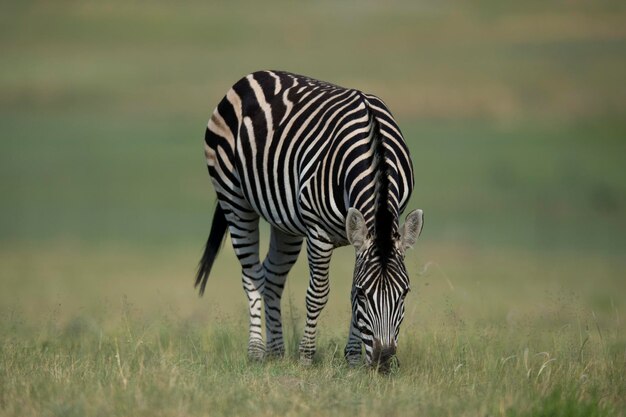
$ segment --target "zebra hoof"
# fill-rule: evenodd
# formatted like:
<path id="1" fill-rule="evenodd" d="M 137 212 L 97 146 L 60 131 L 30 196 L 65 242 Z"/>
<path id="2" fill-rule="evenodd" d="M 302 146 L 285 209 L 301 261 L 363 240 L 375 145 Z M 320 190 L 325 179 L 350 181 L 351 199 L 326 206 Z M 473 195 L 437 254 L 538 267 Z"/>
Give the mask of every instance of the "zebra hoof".
<path id="1" fill-rule="evenodd" d="M 265 358 L 265 354 L 262 352 L 248 352 L 248 360 L 252 362 L 263 362 Z"/>
<path id="2" fill-rule="evenodd" d="M 359 355 L 347 356 L 346 355 L 346 360 L 349 367 L 358 367 L 362 365 L 362 359 L 360 353 Z"/>
<path id="3" fill-rule="evenodd" d="M 265 349 L 264 345 L 262 341 L 251 341 L 248 347 L 248 356 L 249 360 L 259 362 L 263 360 L 265 356 Z"/>
<path id="4" fill-rule="evenodd" d="M 265 356 L 269 359 L 280 359 L 284 358 L 285 354 L 285 350 L 284 347 L 282 348 L 274 348 L 267 351 Z"/>
<path id="5" fill-rule="evenodd" d="M 302 366 L 308 367 L 312 365 L 313 361 L 313 360 L 312 356 L 305 355 L 301 355 L 299 361 Z"/>

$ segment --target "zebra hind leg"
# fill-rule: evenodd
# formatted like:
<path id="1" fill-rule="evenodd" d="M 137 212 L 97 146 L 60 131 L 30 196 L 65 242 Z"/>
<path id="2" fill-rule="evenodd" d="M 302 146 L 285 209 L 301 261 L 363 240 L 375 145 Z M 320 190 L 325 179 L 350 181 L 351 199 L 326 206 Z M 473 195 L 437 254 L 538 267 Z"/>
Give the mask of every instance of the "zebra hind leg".
<path id="1" fill-rule="evenodd" d="M 248 299 L 250 321 L 249 330 L 248 357 L 252 360 L 260 360 L 264 359 L 265 349 L 262 334 L 262 319 L 261 312 L 265 278 L 262 265 L 259 260 L 259 234 L 258 225 L 259 217 L 255 212 L 235 214 L 231 211 L 227 216 L 232 243 L 233 247 L 242 267 L 242 281 L 244 290 Z"/>
<path id="2" fill-rule="evenodd" d="M 281 299 L 287 276 L 292 267 L 296 261 L 302 245 L 303 237 L 290 235 L 286 234 L 278 229 L 272 227 L 271 232 L 269 251 L 263 263 L 265 282 L 264 298 L 266 326 L 267 356 L 282 357 L 285 351 L 282 328 L 281 309 Z"/>

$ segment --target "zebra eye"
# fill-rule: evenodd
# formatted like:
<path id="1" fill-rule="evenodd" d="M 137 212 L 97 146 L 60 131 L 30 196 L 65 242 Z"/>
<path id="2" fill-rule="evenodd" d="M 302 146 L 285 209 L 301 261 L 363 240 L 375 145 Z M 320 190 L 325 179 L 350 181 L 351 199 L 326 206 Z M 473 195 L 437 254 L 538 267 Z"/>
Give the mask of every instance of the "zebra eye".
<path id="1" fill-rule="evenodd" d="M 366 302 L 366 297 L 362 289 L 358 287 L 356 289 L 356 295 L 358 299 L 362 302 Z"/>

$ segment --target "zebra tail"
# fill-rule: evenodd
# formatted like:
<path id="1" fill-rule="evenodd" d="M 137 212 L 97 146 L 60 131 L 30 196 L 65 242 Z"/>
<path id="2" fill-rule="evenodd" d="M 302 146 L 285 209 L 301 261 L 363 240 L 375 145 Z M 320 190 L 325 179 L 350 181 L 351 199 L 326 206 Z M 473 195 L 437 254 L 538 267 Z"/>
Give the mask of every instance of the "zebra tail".
<path id="1" fill-rule="evenodd" d="M 205 248 L 203 255 L 199 263 L 194 287 L 197 288 L 199 286 L 199 293 L 201 297 L 204 293 L 205 289 L 211 269 L 219 251 L 227 230 L 227 221 L 224 212 L 218 202 L 214 214 L 211 229 Z"/>

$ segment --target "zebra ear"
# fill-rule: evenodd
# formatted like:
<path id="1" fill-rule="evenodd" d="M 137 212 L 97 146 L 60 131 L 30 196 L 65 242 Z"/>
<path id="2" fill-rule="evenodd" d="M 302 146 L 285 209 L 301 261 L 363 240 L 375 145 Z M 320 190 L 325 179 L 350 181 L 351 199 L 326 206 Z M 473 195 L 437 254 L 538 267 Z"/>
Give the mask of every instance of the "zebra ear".
<path id="1" fill-rule="evenodd" d="M 346 218 L 346 234 L 349 241 L 356 249 L 358 253 L 363 247 L 367 238 L 367 228 L 365 220 L 363 216 L 359 210 L 354 208 L 349 208 Z"/>
<path id="2" fill-rule="evenodd" d="M 408 249 L 414 246 L 418 238 L 421 233 L 423 225 L 423 212 L 420 208 L 412 211 L 407 215 L 404 223 L 401 229 L 401 240 L 402 246 L 404 250 Z"/>

